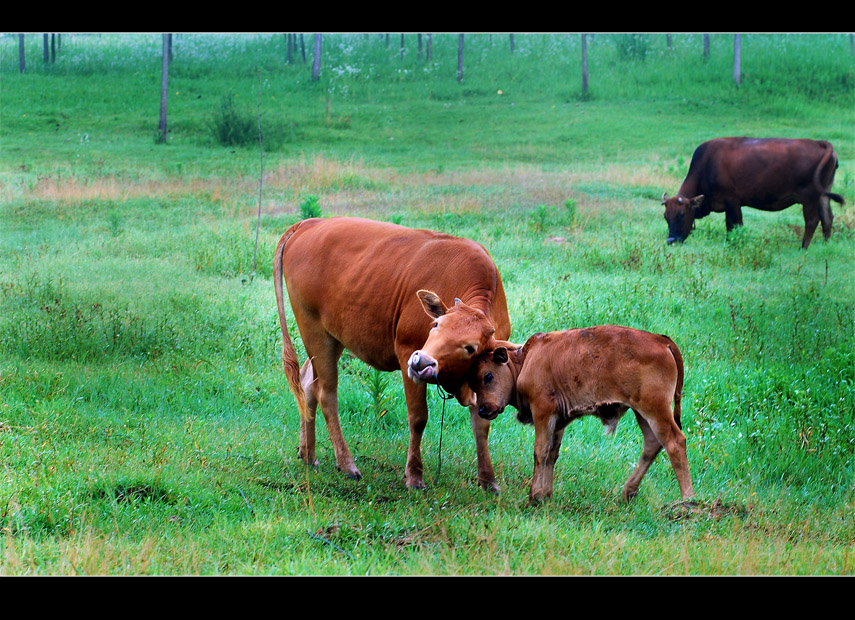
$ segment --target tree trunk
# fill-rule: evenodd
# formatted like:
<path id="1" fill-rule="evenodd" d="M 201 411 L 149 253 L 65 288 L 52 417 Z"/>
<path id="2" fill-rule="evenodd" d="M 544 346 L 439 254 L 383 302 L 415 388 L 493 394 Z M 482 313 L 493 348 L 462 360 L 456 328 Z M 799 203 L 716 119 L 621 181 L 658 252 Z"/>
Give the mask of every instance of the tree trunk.
<path id="1" fill-rule="evenodd" d="M 666 42 L 668 50 L 672 50 L 672 43 L 671 34 L 667 32 L 666 37 Z"/>
<path id="2" fill-rule="evenodd" d="M 314 35 L 314 51 L 312 73 L 312 81 L 318 81 L 319 79 L 321 63 L 322 36 L 319 32 Z"/>
<path id="3" fill-rule="evenodd" d="M 514 52 L 515 46 L 514 39 L 514 35 L 515 34 L 511 33 L 509 34 L 510 52 L 512 53 Z"/>
<path id="4" fill-rule="evenodd" d="M 300 43 L 302 58 L 303 63 L 305 64 L 306 60 L 306 54 L 305 49 L 304 38 L 303 33 L 300 33 Z"/>
<path id="5" fill-rule="evenodd" d="M 418 33 L 417 38 L 417 58 L 420 62 L 422 58 L 422 50 L 423 46 L 422 41 L 422 33 Z"/>
<path id="6" fill-rule="evenodd" d="M 51 55 L 50 53 L 51 59 L 51 63 L 55 65 L 56 49 L 56 37 L 55 33 L 51 33 Z"/>
<path id="7" fill-rule="evenodd" d="M 168 33 L 168 61 L 171 65 L 171 63 L 173 59 L 173 35 L 172 33 Z"/>
<path id="8" fill-rule="evenodd" d="M 166 143 L 167 123 L 167 105 L 168 83 L 169 51 L 169 35 L 164 32 L 163 37 L 162 62 L 161 104 L 160 113 L 160 122 L 159 126 L 161 143 Z"/>
<path id="9" fill-rule="evenodd" d="M 432 34 L 427 32 L 426 39 L 427 37 L 426 46 L 426 59 L 429 63 L 432 59 Z"/>
<path id="10" fill-rule="evenodd" d="M 709 34 L 705 33 L 703 36 L 703 53 L 704 59 L 708 59 L 710 51 L 710 43 Z"/>
<path id="11" fill-rule="evenodd" d="M 586 94 L 588 89 L 588 74 L 587 51 L 587 43 L 586 34 L 582 34 L 581 37 L 582 63 L 582 90 L 583 94 Z"/>
<path id="12" fill-rule="evenodd" d="M 458 51 L 457 81 L 461 84 L 463 77 L 463 63 L 464 41 L 464 34 L 459 34 Z"/>
<path id="13" fill-rule="evenodd" d="M 49 63 L 50 58 L 49 51 L 49 36 L 46 32 L 43 35 L 43 59 L 45 64 Z"/>
<path id="14" fill-rule="evenodd" d="M 288 64 L 291 64 L 293 61 L 293 53 L 294 47 L 293 34 L 289 32 L 286 36 L 286 59 Z"/>
<path id="15" fill-rule="evenodd" d="M 741 84 L 741 34 L 734 34 L 734 53 L 733 76 L 735 82 L 738 88 Z"/>
<path id="16" fill-rule="evenodd" d="M 25 55 L 24 34 L 19 34 L 19 70 L 21 74 L 25 73 Z"/>
<path id="17" fill-rule="evenodd" d="M 402 61 L 404 57 L 405 39 L 404 35 L 402 32 L 401 34 L 400 53 L 400 57 Z"/>

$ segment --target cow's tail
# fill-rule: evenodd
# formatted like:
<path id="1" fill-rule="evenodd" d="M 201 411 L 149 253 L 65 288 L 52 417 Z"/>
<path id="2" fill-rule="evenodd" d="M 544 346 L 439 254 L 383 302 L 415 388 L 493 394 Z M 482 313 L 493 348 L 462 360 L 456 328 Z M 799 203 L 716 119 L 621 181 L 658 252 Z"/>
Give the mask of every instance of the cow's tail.
<path id="1" fill-rule="evenodd" d="M 296 230 L 299 225 L 299 222 L 286 231 L 280 239 L 275 250 L 273 270 L 275 294 L 283 342 L 282 353 L 282 363 L 291 390 L 296 400 L 301 420 L 310 421 L 313 416 L 308 407 L 306 394 L 301 383 L 299 362 L 292 342 L 290 338 L 287 325 L 283 294 L 283 256 L 285 245 Z"/>
<path id="2" fill-rule="evenodd" d="M 838 165 L 837 157 L 832 145 L 828 142 L 824 142 L 825 148 L 825 152 L 820 162 L 817 166 L 814 172 L 814 183 L 816 188 L 821 194 L 829 197 L 829 198 L 842 205 L 845 204 L 843 197 L 839 194 L 828 191 L 825 185 L 822 183 L 821 176 L 831 160 L 833 160 L 833 167 L 832 172 L 837 169 Z"/>
<path id="3" fill-rule="evenodd" d="M 667 345 L 669 350 L 674 358 L 677 370 L 677 379 L 674 396 L 674 418 L 678 427 L 682 430 L 681 417 L 681 410 L 682 392 L 684 381 L 684 365 L 683 358 L 679 349 L 676 344 L 672 341 Z"/>

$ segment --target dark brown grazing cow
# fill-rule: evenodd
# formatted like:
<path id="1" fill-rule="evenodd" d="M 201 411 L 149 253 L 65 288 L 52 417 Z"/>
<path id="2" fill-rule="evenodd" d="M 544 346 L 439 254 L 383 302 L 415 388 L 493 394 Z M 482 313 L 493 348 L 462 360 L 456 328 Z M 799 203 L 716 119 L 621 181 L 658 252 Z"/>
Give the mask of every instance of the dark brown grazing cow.
<path id="1" fill-rule="evenodd" d="M 669 229 L 667 243 L 683 242 L 693 229 L 694 221 L 713 212 L 724 212 L 727 232 L 743 223 L 741 208 L 747 206 L 766 211 L 780 211 L 794 204 L 802 204 L 805 226 L 802 248 L 807 248 L 820 221 L 826 242 L 831 234 L 833 217 L 828 199 L 844 204 L 843 197 L 830 191 L 839 162 L 830 142 L 805 139 L 760 139 L 741 137 L 730 137 L 710 140 L 700 145 L 694 152 L 688 174 L 675 197 L 663 194 L 662 203 L 665 207 L 665 216 Z"/>
<path id="2" fill-rule="evenodd" d="M 632 408 L 645 440 L 640 461 L 623 488 L 623 497 L 628 500 L 635 496 L 640 482 L 657 454 L 664 447 L 670 459 L 684 500 L 694 495 L 686 453 L 686 440 L 680 426 L 681 400 L 684 372 L 682 356 L 676 344 L 667 337 L 625 327 L 606 325 L 581 329 L 535 334 L 521 348 L 506 342 L 480 355 L 468 378 L 469 395 L 483 418 L 493 420 L 508 404 L 518 409 L 518 420 L 535 425 L 534 471 L 529 500 L 536 502 L 552 494 L 554 469 L 565 428 L 573 420 L 586 415 L 598 416 L 611 434 L 628 408 Z"/>
<path id="3" fill-rule="evenodd" d="M 477 354 L 493 343 L 493 337 L 509 338 L 510 324 L 506 299 L 500 276 L 486 249 L 475 242 L 432 231 L 409 229 L 401 226 L 356 218 L 305 219 L 289 228 L 277 244 L 274 262 L 274 282 L 283 341 L 282 363 L 301 415 L 300 458 L 316 466 L 314 410 L 320 404 L 334 450 L 337 467 L 351 478 L 361 478 L 341 431 L 338 413 L 338 361 L 344 349 L 378 370 L 402 372 L 410 434 L 405 479 L 409 488 L 424 488 L 420 441 L 428 418 L 426 383 L 437 383 L 453 394 L 464 384 L 464 376 Z M 474 406 L 469 411 L 477 448 L 479 484 L 498 492 L 488 448 L 489 422 L 479 417 Z M 287 329 L 282 287 L 283 275 L 294 315 L 308 358 L 301 370 Z M 432 355 L 413 356 L 432 335 Z M 449 309 L 440 300 L 456 299 Z"/>

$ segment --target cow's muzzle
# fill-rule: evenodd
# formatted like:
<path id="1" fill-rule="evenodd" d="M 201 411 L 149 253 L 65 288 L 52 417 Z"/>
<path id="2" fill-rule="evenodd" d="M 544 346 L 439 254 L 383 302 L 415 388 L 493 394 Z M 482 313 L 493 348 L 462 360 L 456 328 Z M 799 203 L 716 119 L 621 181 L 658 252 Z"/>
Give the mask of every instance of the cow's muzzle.
<path id="1" fill-rule="evenodd" d="M 411 356 L 408 362 L 408 375 L 415 383 L 436 383 L 437 379 L 437 361 L 422 351 L 415 351 Z"/>
<path id="2" fill-rule="evenodd" d="M 478 413 L 480 417 L 487 420 L 492 420 L 499 416 L 498 415 L 502 413 L 504 409 L 504 407 L 492 409 L 485 405 L 481 405 L 479 408 Z"/>
<path id="3" fill-rule="evenodd" d="M 666 239 L 667 244 L 670 245 L 676 242 L 682 243 L 682 242 L 686 239 L 682 237 L 670 236 Z"/>

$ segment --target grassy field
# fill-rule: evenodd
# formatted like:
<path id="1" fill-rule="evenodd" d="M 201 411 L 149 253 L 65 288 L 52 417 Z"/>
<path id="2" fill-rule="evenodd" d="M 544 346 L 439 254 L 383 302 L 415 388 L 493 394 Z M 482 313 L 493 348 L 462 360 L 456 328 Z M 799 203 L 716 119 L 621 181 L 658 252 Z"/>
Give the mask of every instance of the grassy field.
<path id="1" fill-rule="evenodd" d="M 517 35 L 512 53 L 507 35 L 466 35 L 464 80 L 457 82 L 457 35 L 433 35 L 431 62 L 418 55 L 415 35 L 406 35 L 403 60 L 399 35 L 325 35 L 321 79 L 313 83 L 298 50 L 290 65 L 283 35 L 176 35 L 170 72 L 168 143 L 158 144 L 160 35 L 64 35 L 54 64 L 42 62 L 42 35 L 26 35 L 27 72 L 18 73 L 18 35 L 0 36 L 0 558 L 0 574 L 465 575 L 850 575 L 855 573 L 855 288 L 855 64 L 847 35 L 743 35 L 742 86 L 732 83 L 732 35 L 711 35 L 710 57 L 704 60 L 701 35 L 641 35 L 597 35 L 588 43 L 590 91 L 582 93 L 579 35 Z M 641 435 L 630 416 L 608 437 L 593 418 L 573 423 L 564 439 L 553 498 L 535 508 L 527 504 L 534 436 L 509 410 L 493 423 L 490 448 L 503 493 L 490 495 L 477 488 L 474 448 L 467 411 L 429 391 L 431 418 L 424 439 L 426 491 L 407 491 L 402 483 L 408 436 L 400 375 L 378 373 L 345 354 L 340 389 L 342 428 L 364 478 L 354 483 L 337 471 L 324 424 L 318 424 L 320 469 L 308 472 L 296 457 L 299 417 L 279 364 L 280 342 L 272 282 L 272 253 L 279 236 L 313 203 L 327 216 L 356 215 L 473 238 L 489 249 L 505 281 L 515 342 L 541 331 L 613 322 L 668 335 L 680 346 L 687 364 L 682 416 L 697 502 L 683 506 L 668 460 L 660 455 L 631 504 L 621 503 L 620 490 L 641 452 Z M 775 214 L 744 209 L 745 227 L 726 236 L 723 215 L 705 217 L 685 244 L 668 247 L 660 197 L 678 190 L 695 146 L 724 134 L 830 139 L 841 161 L 834 188 L 848 203 L 835 205 L 834 234 L 800 251 L 803 222 L 800 206 Z M 264 138 L 263 181 L 256 268 L 254 258 L 261 161 L 256 131 L 242 144 L 220 145 L 217 127 L 256 124 L 259 110 Z"/>

